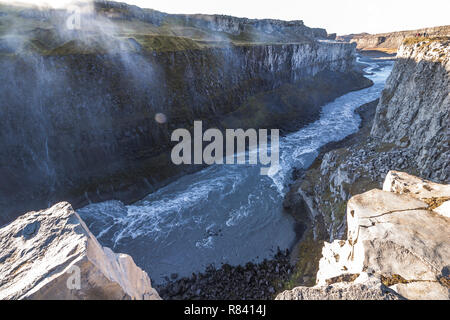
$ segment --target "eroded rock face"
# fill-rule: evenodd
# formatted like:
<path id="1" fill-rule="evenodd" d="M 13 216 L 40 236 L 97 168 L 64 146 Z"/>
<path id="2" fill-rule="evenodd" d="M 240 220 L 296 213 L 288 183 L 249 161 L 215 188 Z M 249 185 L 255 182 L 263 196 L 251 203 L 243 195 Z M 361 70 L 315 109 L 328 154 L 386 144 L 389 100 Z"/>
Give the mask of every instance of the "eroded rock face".
<path id="1" fill-rule="evenodd" d="M 78 215 L 68 203 L 59 203 L 51 208 L 43 211 L 27 213 L 0 230 L 0 299 L 47 299 L 51 300 L 94 299 L 107 299 L 116 300 L 120 299 L 153 300 L 161 299 L 158 294 L 152 287 L 150 279 L 146 273 L 136 266 L 132 258 L 124 254 L 116 254 L 108 248 L 103 248 L 98 242 Z"/>
<path id="2" fill-rule="evenodd" d="M 387 176 L 383 190 L 375 189 L 350 199 L 347 208 L 347 240 L 340 240 L 325 244 L 317 278 L 317 286 L 313 288 L 298 288 L 280 295 L 278 299 L 382 299 L 391 298 L 392 291 L 407 299 L 450 299 L 449 273 L 450 267 L 450 223 L 448 205 L 450 198 L 450 186 L 437 184 L 411 176 L 405 173 L 391 171 Z M 360 286 L 365 286 L 364 291 Z"/>
<path id="3" fill-rule="evenodd" d="M 421 200 L 427 203 L 432 210 L 450 219 L 450 186 L 435 183 L 409 175 L 405 173 L 392 171 L 387 176 L 383 186 L 383 190 L 400 194 L 405 194 Z"/>

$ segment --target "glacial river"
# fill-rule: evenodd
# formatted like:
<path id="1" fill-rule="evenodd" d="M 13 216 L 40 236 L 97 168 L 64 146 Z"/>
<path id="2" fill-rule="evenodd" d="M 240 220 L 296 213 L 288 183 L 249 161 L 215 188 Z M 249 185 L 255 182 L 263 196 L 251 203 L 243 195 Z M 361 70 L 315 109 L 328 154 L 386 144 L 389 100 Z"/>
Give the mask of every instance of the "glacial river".
<path id="1" fill-rule="evenodd" d="M 367 71 L 373 74 L 369 76 L 375 86 L 347 94 L 324 106 L 319 120 L 287 136 L 280 138 L 280 171 L 274 176 L 261 176 L 259 165 L 215 165 L 193 174 L 185 176 L 149 195 L 137 203 L 127 206 L 118 201 L 109 201 L 90 205 L 78 211 L 102 245 L 107 246 L 118 252 L 130 254 L 138 265 L 148 272 L 154 283 L 159 284 L 172 274 L 187 276 L 204 270 L 207 265 L 214 264 L 217 268 L 223 263 L 234 265 L 256 262 L 272 257 L 280 249 L 290 248 L 296 237 L 293 218 L 284 212 L 282 206 L 283 198 L 291 181 L 293 168 L 309 166 L 318 154 L 319 148 L 332 141 L 338 141 L 357 131 L 361 120 L 354 109 L 379 97 L 392 67 L 392 62 L 372 62 L 367 64 Z"/>

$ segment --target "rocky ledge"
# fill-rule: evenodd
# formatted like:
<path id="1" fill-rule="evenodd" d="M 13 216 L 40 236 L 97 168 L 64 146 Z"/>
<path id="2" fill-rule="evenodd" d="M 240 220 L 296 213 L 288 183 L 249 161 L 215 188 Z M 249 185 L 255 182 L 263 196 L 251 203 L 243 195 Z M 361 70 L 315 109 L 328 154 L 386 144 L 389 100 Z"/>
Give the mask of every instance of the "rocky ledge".
<path id="1" fill-rule="evenodd" d="M 400 172 L 392 171 L 387 174 L 382 190 L 374 189 L 363 194 L 352 197 L 347 206 L 347 240 L 338 240 L 324 245 L 317 275 L 317 285 L 311 288 L 301 287 L 281 293 L 276 299 L 281 300 L 352 299 L 360 300 L 423 299 L 450 299 L 450 242 L 448 238 L 450 231 L 450 185 L 438 184 Z"/>
<path id="2" fill-rule="evenodd" d="M 116 254 L 108 248 L 104 248 L 100 245 L 79 216 L 68 203 L 59 203 L 51 208 L 43 211 L 27 213 L 0 230 L 0 300 L 8 299 L 82 300 L 123 300 L 156 300 L 160 298 L 157 292 L 152 288 L 150 279 L 146 273 L 136 266 L 132 258 L 124 254 Z"/>

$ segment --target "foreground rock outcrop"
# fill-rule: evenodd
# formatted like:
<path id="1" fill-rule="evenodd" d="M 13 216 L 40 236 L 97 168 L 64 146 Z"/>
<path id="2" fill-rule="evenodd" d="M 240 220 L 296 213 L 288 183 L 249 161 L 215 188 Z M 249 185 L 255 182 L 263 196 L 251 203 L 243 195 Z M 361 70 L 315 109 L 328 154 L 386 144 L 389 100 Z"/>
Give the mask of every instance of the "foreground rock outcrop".
<path id="1" fill-rule="evenodd" d="M 438 184 L 402 173 L 393 171 L 388 174 L 382 190 L 375 189 L 350 199 L 347 208 L 347 240 L 338 240 L 331 243 L 325 243 L 317 277 L 317 286 L 313 288 L 300 287 L 280 294 L 277 299 L 444 299 L 450 299 L 450 242 L 448 236 L 450 232 L 450 208 L 450 186 Z"/>
<path id="2" fill-rule="evenodd" d="M 124 254 L 116 254 L 108 248 L 103 248 L 97 241 L 77 214 L 68 203 L 60 203 L 44 211 L 27 213 L 0 230 L 0 299 L 31 299 L 64 300 L 81 299 L 85 300 L 102 299 L 120 300 L 124 299 L 145 300 L 153 300 L 160 299 L 158 293 L 152 288 L 150 279 L 146 273 L 136 266 L 132 258 Z"/>

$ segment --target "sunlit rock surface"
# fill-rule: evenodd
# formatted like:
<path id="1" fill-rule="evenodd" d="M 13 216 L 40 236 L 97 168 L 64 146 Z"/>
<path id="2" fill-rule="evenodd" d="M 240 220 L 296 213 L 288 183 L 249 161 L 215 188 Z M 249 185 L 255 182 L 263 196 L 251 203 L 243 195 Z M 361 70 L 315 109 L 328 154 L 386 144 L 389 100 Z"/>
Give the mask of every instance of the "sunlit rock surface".
<path id="1" fill-rule="evenodd" d="M 449 299 L 450 267 L 450 223 L 448 205 L 450 198 L 450 186 L 441 185 L 417 178 L 404 173 L 390 171 L 386 179 L 383 191 L 375 189 L 350 199 L 347 208 L 347 240 L 340 240 L 325 244 L 317 278 L 317 286 L 313 288 L 297 288 L 279 295 L 277 299 L 390 299 L 396 297 L 410 299 Z"/>
<path id="2" fill-rule="evenodd" d="M 326 286 L 306 287 L 297 287 L 290 291 L 286 291 L 277 296 L 277 300 L 400 300 L 403 298 L 383 285 L 379 279 L 371 276 L 370 280 L 366 274 L 360 278 L 351 283 L 345 282 L 337 282 Z"/>
<path id="3" fill-rule="evenodd" d="M 48 299 L 52 300 L 105 299 L 120 300 L 124 299 L 147 300 L 155 300 L 160 299 L 158 293 L 152 288 L 150 279 L 146 273 L 136 266 L 132 258 L 124 254 L 116 254 L 108 248 L 103 248 L 97 241 L 77 214 L 68 203 L 59 203 L 51 208 L 43 211 L 27 213 L 0 230 L 0 299 Z"/>

